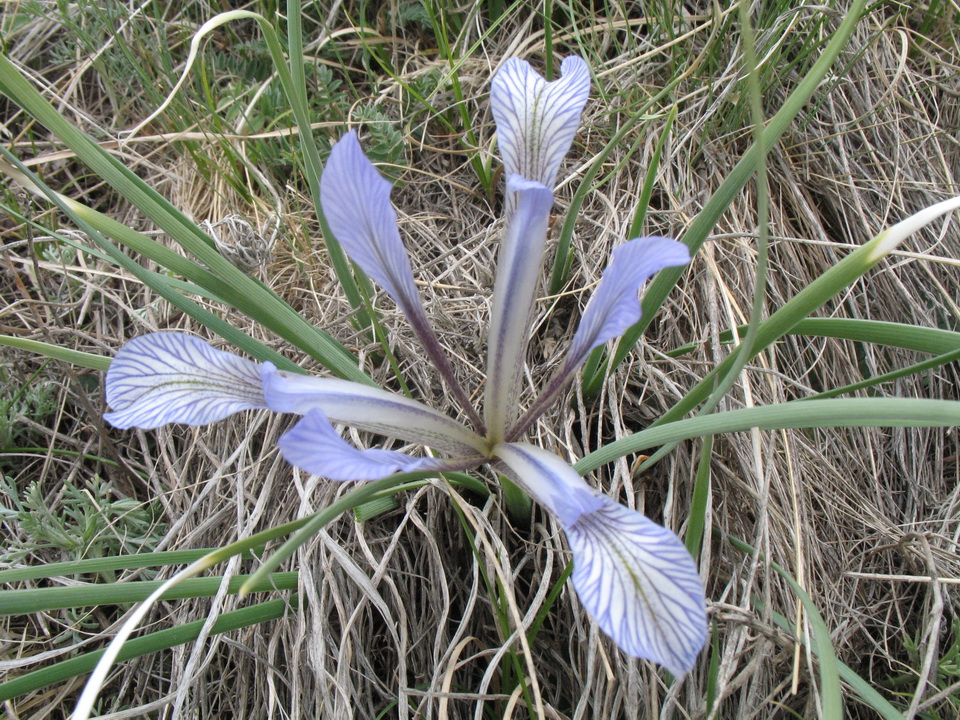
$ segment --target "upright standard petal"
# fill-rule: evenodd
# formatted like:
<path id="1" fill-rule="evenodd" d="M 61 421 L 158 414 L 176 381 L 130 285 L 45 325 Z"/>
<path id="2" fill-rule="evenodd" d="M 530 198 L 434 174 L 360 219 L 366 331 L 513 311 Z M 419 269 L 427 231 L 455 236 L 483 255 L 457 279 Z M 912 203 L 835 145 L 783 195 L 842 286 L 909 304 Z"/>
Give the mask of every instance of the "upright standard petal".
<path id="1" fill-rule="evenodd" d="M 391 437 L 424 444 L 459 455 L 485 454 L 487 444 L 482 438 L 451 418 L 417 401 L 377 388 L 335 378 L 323 378 L 296 374 L 278 370 L 270 363 L 264 363 L 261 373 L 264 397 L 269 408 L 275 412 L 305 414 L 316 408 L 333 421 Z"/>
<path id="2" fill-rule="evenodd" d="M 397 215 L 389 199 L 391 185 L 377 171 L 362 151 L 355 131 L 350 131 L 334 145 L 321 179 L 320 199 L 324 214 L 334 234 L 352 261 L 387 291 L 407 318 L 428 355 L 460 406 L 478 428 L 482 428 L 482 423 L 467 394 L 457 381 L 456 376 L 428 321 L 414 283 L 410 262 L 398 230 Z"/>
<path id="3" fill-rule="evenodd" d="M 176 332 L 162 332 L 137 337 L 123 346 L 112 361 L 106 376 L 106 399 L 113 411 L 104 414 L 104 418 L 114 426 L 123 429 L 134 427 L 152 429 L 170 423 L 205 425 L 222 419 L 241 410 L 266 407 L 260 376 L 260 365 L 227 352 L 217 350 L 199 338 Z"/>
<path id="4" fill-rule="evenodd" d="M 333 233 L 352 261 L 386 290 L 406 314 L 424 314 L 415 286 L 409 259 L 398 230 L 397 215 L 389 199 L 391 184 L 383 178 L 362 151 L 355 131 L 349 131 L 334 145 L 321 178 L 320 187 L 320 200 L 323 211 Z"/>
<path id="5" fill-rule="evenodd" d="M 484 419 L 490 438 L 502 441 L 508 423 L 515 419 L 516 400 L 530 328 L 531 317 L 541 268 L 549 215 L 553 202 L 553 194 L 540 183 L 513 175 L 508 178 L 508 192 L 515 194 L 519 202 L 517 210 L 509 219 L 499 255 L 492 307 L 491 327 L 488 348 L 487 379 L 485 392 Z"/>
<path id="6" fill-rule="evenodd" d="M 402 471 L 429 470 L 442 470 L 451 465 L 451 461 L 435 458 L 416 458 L 400 452 L 377 449 L 357 449 L 341 438 L 321 410 L 315 408 L 311 410 L 289 431 L 281 437 L 278 444 L 285 459 L 291 464 L 307 472 L 340 482 L 374 480 Z M 482 462 L 479 458 L 474 465 Z"/>
<path id="7" fill-rule="evenodd" d="M 552 190 L 562 161 L 571 145 L 590 91 L 590 69 L 580 57 L 569 56 L 561 64 L 561 79 L 548 83 L 524 60 L 514 58 L 507 60 L 497 72 L 491 84 L 491 108 L 497 128 L 498 144 L 507 176 L 517 174 L 540 183 Z M 508 193 L 508 216 L 512 209 L 512 201 Z"/>
<path id="8" fill-rule="evenodd" d="M 620 335 L 641 319 L 642 311 L 638 293 L 642 285 L 656 272 L 666 267 L 683 265 L 689 262 L 689 250 L 685 245 L 670 238 L 653 236 L 631 240 L 616 248 L 595 292 L 587 306 L 564 362 L 520 420 L 509 430 L 506 439 L 511 440 L 521 436 L 533 421 L 549 408 L 593 349 Z"/>
<path id="9" fill-rule="evenodd" d="M 582 603 L 601 628 L 626 654 L 659 662 L 677 677 L 689 672 L 706 640 L 707 626 L 703 585 L 692 558 L 678 536 L 637 512 L 594 492 L 570 466 L 546 450 L 523 443 L 500 443 L 493 450 L 521 486 L 557 516 L 566 533 L 574 561 L 572 581 Z"/>
<path id="10" fill-rule="evenodd" d="M 683 244 L 670 238 L 653 236 L 631 240 L 616 248 L 596 290 L 586 308 L 565 360 L 564 369 L 570 373 L 582 364 L 592 349 L 620 335 L 640 320 L 642 312 L 638 292 L 645 282 L 657 272 L 665 267 L 682 266 L 690 261 L 689 249 Z"/>

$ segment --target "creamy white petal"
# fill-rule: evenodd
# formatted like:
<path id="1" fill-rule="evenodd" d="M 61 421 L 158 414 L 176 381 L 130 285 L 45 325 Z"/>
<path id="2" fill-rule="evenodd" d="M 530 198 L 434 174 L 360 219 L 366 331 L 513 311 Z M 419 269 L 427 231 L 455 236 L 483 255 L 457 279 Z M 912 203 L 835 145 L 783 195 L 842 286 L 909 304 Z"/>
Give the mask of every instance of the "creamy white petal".
<path id="1" fill-rule="evenodd" d="M 152 429 L 171 423 L 203 425 L 217 421 L 245 409 L 266 407 L 260 377 L 260 367 L 257 363 L 214 348 L 199 338 L 176 332 L 162 332 L 137 337 L 123 346 L 112 361 L 106 375 L 106 399 L 113 411 L 104 414 L 104 418 L 114 426 L 123 429 L 134 427 Z"/>

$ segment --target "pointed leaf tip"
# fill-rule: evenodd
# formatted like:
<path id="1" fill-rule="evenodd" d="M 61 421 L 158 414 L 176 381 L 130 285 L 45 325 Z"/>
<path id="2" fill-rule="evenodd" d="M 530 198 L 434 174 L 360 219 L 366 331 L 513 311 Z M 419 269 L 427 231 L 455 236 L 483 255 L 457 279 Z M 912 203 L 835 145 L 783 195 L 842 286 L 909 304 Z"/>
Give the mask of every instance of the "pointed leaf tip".
<path id="1" fill-rule="evenodd" d="M 260 366 L 256 363 L 214 348 L 199 338 L 177 332 L 164 332 L 140 336 L 125 344 L 114 358 L 107 372 L 105 384 L 107 402 L 114 411 L 103 414 L 104 418 L 114 426 L 123 429 L 133 427 L 153 429 L 169 423 L 204 425 L 220 420 L 241 410 L 266 407 L 260 377 Z"/>

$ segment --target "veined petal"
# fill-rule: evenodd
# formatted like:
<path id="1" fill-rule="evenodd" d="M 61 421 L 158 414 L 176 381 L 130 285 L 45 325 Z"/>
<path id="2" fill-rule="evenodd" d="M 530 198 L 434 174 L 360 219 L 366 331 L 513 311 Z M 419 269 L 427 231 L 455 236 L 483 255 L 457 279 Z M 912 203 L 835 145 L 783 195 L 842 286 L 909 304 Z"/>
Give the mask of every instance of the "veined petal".
<path id="1" fill-rule="evenodd" d="M 586 308 L 570 348 L 563 368 L 564 372 L 572 372 L 578 368 L 592 349 L 620 335 L 641 319 L 641 305 L 638 295 L 639 289 L 650 277 L 663 268 L 684 265 L 690 261 L 689 249 L 683 244 L 670 238 L 653 236 L 634 239 L 622 244 L 613 251 L 611 260 Z"/>
<path id="2" fill-rule="evenodd" d="M 270 363 L 264 363 L 261 373 L 264 397 L 269 408 L 276 412 L 306 414 L 317 408 L 333 422 L 347 424 L 357 428 L 407 441 L 420 443 L 461 455 L 485 454 L 486 442 L 470 430 L 451 418 L 417 401 L 377 388 L 335 378 L 325 378 L 301 375 L 278 370 Z"/>
<path id="3" fill-rule="evenodd" d="M 217 421 L 241 410 L 266 407 L 260 377 L 260 366 L 256 363 L 214 348 L 199 338 L 176 332 L 162 332 L 137 337 L 123 346 L 112 361 L 106 375 L 106 399 L 113 411 L 104 414 L 104 418 L 114 426 L 123 429 L 134 427 L 152 429 L 170 423 L 203 425 Z"/>
<path id="4" fill-rule="evenodd" d="M 352 481 L 375 480 L 400 471 L 443 469 L 450 465 L 450 461 L 437 458 L 416 458 L 400 452 L 377 449 L 357 449 L 340 437 L 321 410 L 313 408 L 294 427 L 280 438 L 278 444 L 285 459 L 293 465 L 307 472 L 336 481 Z"/>
<path id="5" fill-rule="evenodd" d="M 521 443 L 502 443 L 494 447 L 494 454 L 504 461 L 521 486 L 556 515 L 564 527 L 574 558 L 572 582 L 584 606 L 600 627 L 627 654 L 661 663 L 676 677 L 691 670 L 706 640 L 707 626 L 703 585 L 692 558 L 679 538 L 671 531 L 654 523 L 643 515 L 594 492 L 571 467 L 545 450 Z"/>
<path id="6" fill-rule="evenodd" d="M 638 295 L 639 289 L 651 276 L 664 267 L 684 265 L 689 261 L 689 250 L 685 245 L 669 238 L 652 236 L 631 240 L 616 248 L 595 292 L 587 306 L 564 363 L 543 389 L 540 394 L 516 424 L 509 429 L 506 439 L 511 440 L 522 435 L 533 421 L 549 408 L 594 348 L 620 335 L 641 319 L 642 308 Z"/>
<path id="7" fill-rule="evenodd" d="M 590 69 L 580 57 L 569 56 L 561 63 L 561 78 L 549 83 L 531 67 L 527 61 L 516 58 L 508 59 L 496 73 L 491 86 L 491 108 L 497 128 L 498 144 L 507 176 L 517 174 L 540 183 L 552 190 L 563 158 L 570 148 L 579 124 L 582 111 L 590 92 Z"/>
<path id="8" fill-rule="evenodd" d="M 381 176 L 362 151 L 355 131 L 349 131 L 334 145 L 322 175 L 320 185 L 320 201 L 325 216 L 334 235 L 352 261 L 386 290 L 408 316 L 424 314 L 416 289 L 408 256 L 399 233 L 396 213 L 389 198 L 392 185 Z"/>
<path id="9" fill-rule="evenodd" d="M 684 545 L 674 533 L 632 510 L 606 497 L 603 506 L 565 529 L 574 558 L 572 581 L 583 604 L 604 631 L 628 654 L 658 662 L 678 677 L 691 670 L 706 641 L 707 625 L 703 585 L 692 558 Z"/>
<path id="10" fill-rule="evenodd" d="M 391 185 L 377 171 L 362 151 L 356 133 L 351 130 L 333 148 L 321 178 L 320 199 L 324 214 L 334 234 L 352 261 L 386 290 L 406 316 L 428 355 L 461 408 L 479 429 L 482 423 L 467 394 L 460 385 L 428 321 L 415 286 L 409 259 L 398 230 L 396 213 L 389 199 Z"/>
<path id="11" fill-rule="evenodd" d="M 502 439 L 508 423 L 515 419 L 516 399 L 530 328 L 530 323 L 541 267 L 549 215 L 553 202 L 553 194 L 540 183 L 513 175 L 508 178 L 507 190 L 518 198 L 517 211 L 509 218 L 499 257 L 492 306 L 485 395 L 484 420 L 491 437 Z"/>

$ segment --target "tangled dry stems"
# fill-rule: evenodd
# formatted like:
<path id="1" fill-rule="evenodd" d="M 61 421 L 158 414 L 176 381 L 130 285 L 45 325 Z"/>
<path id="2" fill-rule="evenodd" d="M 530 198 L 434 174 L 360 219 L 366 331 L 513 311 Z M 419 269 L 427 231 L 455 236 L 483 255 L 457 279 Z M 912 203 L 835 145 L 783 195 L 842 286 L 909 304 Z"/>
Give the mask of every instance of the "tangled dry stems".
<path id="1" fill-rule="evenodd" d="M 521 645 L 516 627 L 529 628 L 569 557 L 556 525 L 539 511 L 531 529 L 509 527 L 496 496 L 479 499 L 440 482 L 401 497 L 397 510 L 361 524 L 345 516 L 303 547 L 290 566 L 300 571 L 299 603 L 284 619 L 121 664 L 110 686 L 109 718 L 134 717 L 155 707 L 182 717 L 373 717 L 386 709 L 398 717 L 479 717 L 484 707 L 524 716 L 520 695 L 501 683 Z M 737 551 L 712 533 L 740 537 L 789 570 L 816 600 L 842 660 L 878 685 L 910 669 L 904 643 L 940 626 L 919 651 L 935 650 L 956 610 L 956 585 L 899 581 L 889 576 L 960 578 L 958 466 L 953 429 L 847 429 L 734 434 L 714 439 L 710 467 L 714 484 L 702 557 L 718 639 L 717 718 L 787 717 L 779 702 L 804 717 L 816 716 L 815 659 L 774 620 L 774 612 L 806 627 L 796 596 L 770 566 Z M 878 12 L 863 20 L 838 73 L 771 154 L 771 275 L 766 308 L 775 310 L 848 251 L 897 220 L 957 191 L 956 43 L 909 37 L 915 56 L 901 51 L 909 31 Z M 123 461 L 115 471 L 48 455 L 23 457 L 13 475 L 19 484 L 38 479 L 55 506 L 60 485 L 106 471 L 119 492 L 160 504 L 169 530 L 157 549 L 212 547 L 321 509 L 349 489 L 300 473 L 280 460 L 274 444 L 290 420 L 253 412 L 207 428 L 118 433 L 102 426 L 100 397 L 87 397 L 73 370 L 63 368 L 59 413 L 39 430 L 50 444 Z M 572 459 L 651 424 L 727 353 L 719 332 L 746 320 L 756 274 L 756 196 L 752 186 L 738 196 L 634 353 L 594 398 L 576 390 L 532 431 L 536 441 Z M 426 308 L 469 393 L 482 393 L 483 348 L 499 231 L 499 199 L 483 197 L 455 139 L 429 133 L 409 136 L 408 164 L 394 196 Z M 190 217 L 215 221 L 239 207 L 256 228 L 280 213 L 272 259 L 256 272 L 297 310 L 344 342 L 376 379 L 391 383 L 380 349 L 350 323 L 351 312 L 334 279 L 307 197 L 279 178 L 250 205 L 214 173 L 208 182 L 171 145 L 127 144 L 124 157 Z M 3 331 L 109 355 L 128 338 L 157 329 L 203 330 L 136 282 L 83 254 L 61 263 L 38 259 L 8 220 L 5 231 Z M 586 618 L 570 588 L 563 589 L 528 657 L 519 660 L 545 717 L 704 717 L 707 667 L 668 691 L 653 666 L 621 656 Z M 733 108 L 742 89 L 732 51 L 706 90 L 696 76 L 680 87 L 676 130 L 668 139 L 646 232 L 677 235 L 689 223 L 746 147 L 748 137 Z M 588 197 L 576 228 L 571 276 L 562 295 L 541 301 L 528 372 L 528 399 L 558 361 L 612 247 L 624 240 L 660 126 L 654 121 L 630 158 L 628 144 L 610 156 L 608 181 Z M 830 305 L 821 314 L 951 327 L 957 323 L 957 229 L 932 228 Z M 913 362 L 910 352 L 818 338 L 787 337 L 753 362 L 721 409 L 784 402 Z M 592 102 L 557 196 L 561 218 L 589 158 L 604 145 L 619 100 L 630 102 L 638 81 L 650 86 L 665 78 L 662 55 L 607 41 L 601 74 L 611 103 Z M 700 451 L 699 443 L 685 443 L 649 472 L 636 476 L 629 457 L 600 470 L 590 482 L 675 529 L 683 530 Z M 58 646 L 83 622 L 84 648 L 111 634 L 119 615 L 103 607 L 86 617 L 68 614 L 7 620 L 6 663 L 23 670 L 31 654 Z M 430 404 L 455 412 L 401 317 L 386 297 L 377 296 L 391 347 L 411 388 Z M 481 94 L 497 57 L 538 53 L 542 35 L 519 17 L 486 41 L 486 55 L 466 58 L 458 71 L 468 97 Z M 165 602 L 153 613 L 151 628 L 213 618 L 246 603 L 222 591 L 214 600 Z M 956 367 L 950 366 L 879 388 L 881 395 L 956 398 Z M 81 679 L 21 702 L 20 718 L 53 716 Z M 88 130 L 99 124 L 97 94 L 80 81 L 66 107 Z M 309 361 L 234 312 L 231 321 L 311 369 Z M 405 82 L 436 66 L 399 43 Z M 144 230 L 142 220 L 116 197 L 95 195 L 118 219 Z M 375 92 L 384 110 L 401 107 L 402 85 L 385 81 Z M 47 176 L 67 185 L 78 167 L 66 160 L 46 164 Z M 482 100 L 471 106 L 484 147 L 493 130 Z M 708 55 L 712 21 L 703 16 L 691 47 Z M 13 370 L 25 379 L 37 365 L 26 355 L 11 354 Z M 234 560 L 221 570 L 227 576 L 251 569 L 251 561 Z M 699 349 L 674 359 L 662 353 L 692 341 Z M 493 603 L 502 603 L 511 621 L 507 632 L 497 621 Z M 13 48 L 43 44 L 40 26 Z M 779 89 L 766 100 L 774 110 L 783 96 Z M 34 562 L 61 559 L 40 551 Z"/>

